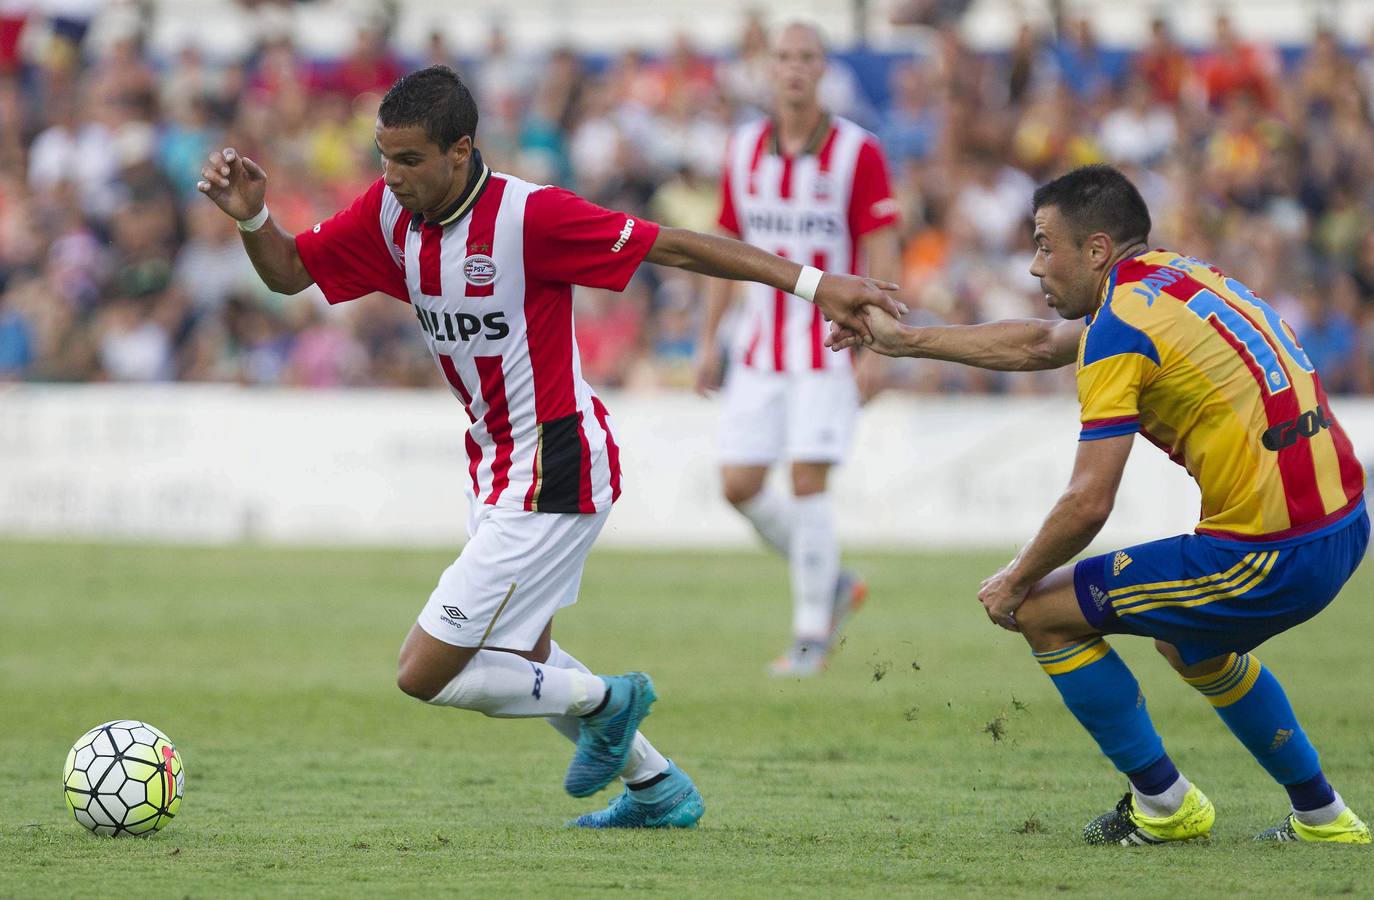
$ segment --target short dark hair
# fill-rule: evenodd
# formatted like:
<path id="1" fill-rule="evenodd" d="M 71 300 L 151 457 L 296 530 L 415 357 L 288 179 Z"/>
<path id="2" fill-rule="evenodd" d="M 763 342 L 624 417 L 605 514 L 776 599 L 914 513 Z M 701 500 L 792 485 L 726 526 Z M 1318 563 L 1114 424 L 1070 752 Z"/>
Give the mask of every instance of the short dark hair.
<path id="1" fill-rule="evenodd" d="M 478 120 L 478 111 L 470 91 L 454 70 L 442 65 L 433 65 L 403 76 L 388 90 L 378 110 L 378 119 L 383 127 L 402 127 L 423 125 L 430 141 L 446 151 L 463 136 L 474 138 Z"/>
<path id="2" fill-rule="evenodd" d="M 1072 231 L 1075 240 L 1080 244 L 1091 234 L 1099 232 L 1106 233 L 1118 244 L 1148 241 L 1151 224 L 1149 211 L 1138 190 L 1126 176 L 1110 165 L 1096 164 L 1078 168 L 1039 187 L 1033 195 L 1033 211 L 1049 206 L 1057 207 Z"/>

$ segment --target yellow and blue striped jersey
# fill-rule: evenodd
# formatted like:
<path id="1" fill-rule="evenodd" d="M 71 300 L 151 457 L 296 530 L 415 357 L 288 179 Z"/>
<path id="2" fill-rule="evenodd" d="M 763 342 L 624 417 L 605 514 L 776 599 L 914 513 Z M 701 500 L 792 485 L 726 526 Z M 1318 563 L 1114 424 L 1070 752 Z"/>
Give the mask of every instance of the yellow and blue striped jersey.
<path id="1" fill-rule="evenodd" d="M 1245 285 L 1202 261 L 1166 250 L 1152 250 L 1120 262 L 1111 271 L 1101 308 L 1090 317 L 1080 343 L 1077 376 L 1083 441 L 1139 432 L 1185 467 L 1202 489 L 1200 532 L 1238 540 L 1277 540 L 1316 531 L 1358 506 L 1364 487 L 1364 471 L 1334 414 L 1313 366 L 1290 327 Z"/>

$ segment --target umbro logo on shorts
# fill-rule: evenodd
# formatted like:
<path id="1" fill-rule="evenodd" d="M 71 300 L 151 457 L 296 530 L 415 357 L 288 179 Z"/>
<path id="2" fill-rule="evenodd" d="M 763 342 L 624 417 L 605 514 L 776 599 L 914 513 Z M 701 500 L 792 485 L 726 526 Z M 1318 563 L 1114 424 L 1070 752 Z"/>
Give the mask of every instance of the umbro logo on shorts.
<path id="1" fill-rule="evenodd" d="M 467 620 L 467 616 L 458 608 L 455 606 L 444 605 L 443 608 L 444 612 L 451 618 L 457 620 Z"/>

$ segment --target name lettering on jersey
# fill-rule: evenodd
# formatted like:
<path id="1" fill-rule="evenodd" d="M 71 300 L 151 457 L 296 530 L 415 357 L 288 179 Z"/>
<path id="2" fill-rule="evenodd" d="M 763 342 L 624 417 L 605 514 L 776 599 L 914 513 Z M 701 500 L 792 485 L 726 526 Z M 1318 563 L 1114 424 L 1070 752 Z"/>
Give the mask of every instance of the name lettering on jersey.
<path id="1" fill-rule="evenodd" d="M 1293 445 L 1301 438 L 1310 438 L 1323 429 L 1329 429 L 1335 422 L 1319 404 L 1314 410 L 1308 410 L 1295 419 L 1272 426 L 1263 433 L 1261 439 L 1264 447 L 1272 451 L 1277 451 Z"/>
<path id="2" fill-rule="evenodd" d="M 466 313 L 451 314 L 446 312 L 441 313 L 416 307 L 416 313 L 424 332 L 436 340 L 454 342 L 460 340 L 466 342 L 479 335 L 489 340 L 501 340 L 511 333 L 503 311 L 495 311 L 480 317 Z"/>
<path id="3" fill-rule="evenodd" d="M 1185 272 L 1170 266 L 1161 266 L 1148 276 L 1140 280 L 1137 286 L 1133 288 L 1133 292 L 1145 297 L 1147 306 L 1152 305 L 1153 301 L 1158 298 L 1164 289 L 1174 284 L 1186 276 Z"/>
<path id="4" fill-rule="evenodd" d="M 801 211 L 789 209 L 778 209 L 764 210 L 754 209 L 746 212 L 746 228 L 752 242 L 758 243 L 768 236 L 821 235 L 832 237 L 844 234 L 845 223 L 837 213 L 822 211 Z"/>
<path id="5" fill-rule="evenodd" d="M 484 286 L 492 283 L 496 277 L 496 263 L 490 255 L 475 253 L 465 258 L 462 269 L 464 278 L 468 284 L 475 286 Z"/>
<path id="6" fill-rule="evenodd" d="M 627 218 L 617 240 L 613 245 L 611 249 L 612 253 L 619 253 L 628 241 L 633 231 L 636 221 L 632 218 Z"/>

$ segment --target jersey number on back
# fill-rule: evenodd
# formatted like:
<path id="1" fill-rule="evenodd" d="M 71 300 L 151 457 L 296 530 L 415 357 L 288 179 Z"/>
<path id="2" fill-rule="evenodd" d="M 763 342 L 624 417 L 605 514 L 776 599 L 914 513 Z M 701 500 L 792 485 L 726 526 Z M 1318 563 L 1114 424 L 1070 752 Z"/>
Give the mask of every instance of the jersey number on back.
<path id="1" fill-rule="evenodd" d="M 1203 320 L 1214 319 L 1240 346 L 1261 373 L 1266 393 L 1273 395 L 1288 389 L 1292 385 L 1278 354 L 1282 353 L 1303 372 L 1312 373 L 1314 368 L 1305 352 L 1290 335 L 1285 324 L 1275 310 L 1251 292 L 1249 288 L 1234 279 L 1226 279 L 1226 286 L 1240 303 L 1232 304 L 1210 290 L 1201 290 L 1186 303 L 1186 308 Z M 1260 330 L 1243 310 L 1242 305 L 1261 315 L 1273 336 Z"/>

